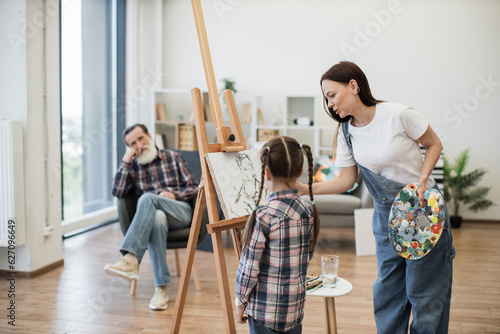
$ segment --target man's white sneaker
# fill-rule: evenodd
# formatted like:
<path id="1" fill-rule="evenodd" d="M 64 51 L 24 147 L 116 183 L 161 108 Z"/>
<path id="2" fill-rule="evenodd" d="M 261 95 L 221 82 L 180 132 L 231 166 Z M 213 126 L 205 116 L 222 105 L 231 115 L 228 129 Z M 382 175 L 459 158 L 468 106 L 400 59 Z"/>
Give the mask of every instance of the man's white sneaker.
<path id="1" fill-rule="evenodd" d="M 104 267 L 104 271 L 109 274 L 112 275 L 124 278 L 128 280 L 139 280 L 138 270 L 139 272 L 139 265 L 133 263 L 124 257 L 114 264 L 106 264 Z"/>
<path id="2" fill-rule="evenodd" d="M 165 310 L 168 306 L 167 301 L 168 303 L 169 299 L 167 292 L 167 285 L 163 285 L 165 286 L 155 287 L 155 291 L 154 295 L 150 301 L 149 306 L 150 309 L 155 310 Z"/>

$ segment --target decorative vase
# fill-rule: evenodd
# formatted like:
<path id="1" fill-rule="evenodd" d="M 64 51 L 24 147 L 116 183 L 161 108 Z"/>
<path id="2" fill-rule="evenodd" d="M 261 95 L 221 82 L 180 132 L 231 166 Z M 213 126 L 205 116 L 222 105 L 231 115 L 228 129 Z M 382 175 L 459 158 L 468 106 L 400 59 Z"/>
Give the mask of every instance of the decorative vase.
<path id="1" fill-rule="evenodd" d="M 460 228 L 460 227 L 462 223 L 462 216 L 450 216 L 450 223 L 452 228 Z"/>

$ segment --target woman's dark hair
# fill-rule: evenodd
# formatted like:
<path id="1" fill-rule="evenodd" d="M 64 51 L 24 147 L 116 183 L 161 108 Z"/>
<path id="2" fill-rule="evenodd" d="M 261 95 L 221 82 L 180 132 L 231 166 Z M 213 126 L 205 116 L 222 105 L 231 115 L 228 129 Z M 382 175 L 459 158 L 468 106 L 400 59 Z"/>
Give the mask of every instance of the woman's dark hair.
<path id="1" fill-rule="evenodd" d="M 136 123 L 128 127 L 124 130 L 122 135 L 123 139 L 123 140 L 128 147 L 128 143 L 125 140 L 126 135 L 127 135 L 137 127 L 139 127 L 143 130 L 144 134 L 148 135 L 149 133 L 147 127 L 143 124 Z"/>
<path id="2" fill-rule="evenodd" d="M 373 97 L 370 88 L 367 78 L 363 71 L 354 63 L 346 61 L 342 61 L 333 66 L 322 75 L 320 82 L 320 86 L 324 80 L 328 80 L 341 83 L 348 84 L 353 79 L 357 82 L 359 89 L 358 94 L 363 104 L 367 106 L 372 106 L 383 101 L 378 100 Z M 349 116 L 342 118 L 334 112 L 332 108 L 328 108 L 328 103 L 326 97 L 324 99 L 324 104 L 325 110 L 330 117 L 340 123 L 349 121 L 352 116 Z"/>
<path id="3" fill-rule="evenodd" d="M 312 203 L 314 201 L 312 189 L 313 177 L 313 159 L 311 147 L 305 144 L 301 146 L 294 138 L 286 136 L 282 136 L 271 139 L 267 142 L 260 151 L 261 169 L 261 182 L 258 197 L 256 202 L 256 206 L 259 204 L 264 186 L 265 170 L 266 166 L 274 177 L 285 179 L 285 182 L 294 181 L 300 176 L 304 162 L 303 160 L 302 149 L 304 149 L 308 162 L 308 174 L 309 196 Z M 256 210 L 253 210 L 247 222 L 242 239 L 242 247 L 243 251 L 248 247 L 254 227 L 255 221 Z M 318 238 L 320 225 L 318 212 L 315 204 L 313 204 L 313 240 L 310 245 L 310 252 L 314 249 Z M 290 184 L 286 184 L 291 188 L 295 187 L 295 183 Z"/>
<path id="4" fill-rule="evenodd" d="M 326 80 L 347 84 L 353 79 L 357 82 L 359 89 L 358 94 L 363 104 L 367 106 L 373 106 L 384 101 L 375 99 L 372 95 L 368 81 L 363 71 L 354 63 L 347 61 L 341 61 L 326 71 L 322 76 L 320 82 L 320 87 L 325 79 Z M 334 134 L 333 143 L 333 154 L 335 157 L 339 129 L 341 123 L 349 121 L 351 119 L 351 115 L 342 118 L 334 112 L 333 108 L 329 108 L 328 105 L 327 98 L 324 96 L 324 107 L 327 114 L 339 123 Z"/>

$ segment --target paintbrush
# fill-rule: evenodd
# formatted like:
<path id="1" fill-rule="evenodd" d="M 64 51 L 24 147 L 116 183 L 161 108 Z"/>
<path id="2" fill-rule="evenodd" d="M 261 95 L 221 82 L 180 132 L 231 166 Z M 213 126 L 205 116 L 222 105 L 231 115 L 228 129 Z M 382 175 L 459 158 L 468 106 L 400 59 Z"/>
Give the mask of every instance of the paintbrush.
<path id="1" fill-rule="evenodd" d="M 315 287 L 310 290 L 307 291 L 310 292 L 310 293 L 318 289 L 323 286 L 323 283 L 318 284 L 316 287 Z"/>

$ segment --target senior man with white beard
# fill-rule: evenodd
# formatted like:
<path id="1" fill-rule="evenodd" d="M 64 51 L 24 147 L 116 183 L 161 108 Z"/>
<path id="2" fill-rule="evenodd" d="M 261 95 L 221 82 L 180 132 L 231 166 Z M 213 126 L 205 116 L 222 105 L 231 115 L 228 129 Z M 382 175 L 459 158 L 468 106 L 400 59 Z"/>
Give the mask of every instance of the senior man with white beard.
<path id="1" fill-rule="evenodd" d="M 166 260 L 166 247 L 168 230 L 184 228 L 190 225 L 192 217 L 192 210 L 189 202 L 197 193 L 197 182 L 191 175 L 187 166 L 179 154 L 170 150 L 160 150 L 155 146 L 146 126 L 141 124 L 134 124 L 123 131 L 123 139 L 128 147 L 115 176 L 112 193 L 115 197 L 122 198 L 133 189 L 139 198 L 136 212 L 130 226 L 125 235 L 120 251 L 123 256 L 117 263 L 105 265 L 104 269 L 106 273 L 128 279 L 138 279 L 139 264 L 147 248 L 148 249 L 154 274 L 155 293 L 150 302 L 149 308 L 155 310 L 166 310 L 168 300 L 167 287 L 171 279 Z M 156 218 L 157 210 L 163 211 L 167 217 L 166 221 Z"/>

